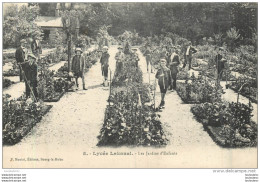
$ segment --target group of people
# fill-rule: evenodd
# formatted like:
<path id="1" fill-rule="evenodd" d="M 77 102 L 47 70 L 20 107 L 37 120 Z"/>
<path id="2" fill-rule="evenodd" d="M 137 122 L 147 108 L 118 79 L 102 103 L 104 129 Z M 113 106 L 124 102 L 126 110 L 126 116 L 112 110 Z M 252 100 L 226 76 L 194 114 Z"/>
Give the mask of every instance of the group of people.
<path id="1" fill-rule="evenodd" d="M 42 49 L 39 36 L 35 36 L 30 46 L 31 50 L 28 50 L 28 44 L 26 40 L 21 38 L 20 42 L 20 46 L 16 49 L 15 55 L 16 61 L 19 67 L 20 75 L 20 82 L 24 81 L 25 82 L 26 92 L 26 98 L 30 97 L 31 92 L 35 100 L 38 96 L 37 87 L 37 75 L 38 69 L 36 60 L 40 59 L 40 55 L 42 54 Z"/>
<path id="2" fill-rule="evenodd" d="M 31 51 L 30 54 L 26 47 L 26 40 L 24 39 L 20 40 L 20 45 L 17 49 L 15 54 L 16 60 L 19 66 L 20 72 L 20 81 L 25 81 L 26 91 L 26 97 L 29 98 L 31 93 L 36 100 L 38 98 L 37 87 L 37 60 L 40 60 L 40 54 L 42 54 L 42 50 L 40 42 L 39 37 L 35 37 L 31 44 Z M 165 105 L 165 97 L 167 90 L 176 90 L 177 75 L 179 71 L 180 59 L 179 52 L 180 54 L 180 46 L 164 46 L 160 53 L 160 65 L 157 71 L 155 76 L 158 82 L 160 88 L 161 96 L 161 102 L 158 108 L 163 108 Z M 88 89 L 85 86 L 84 72 L 85 70 L 85 62 L 86 56 L 83 55 L 83 50 L 79 47 L 75 49 L 75 55 L 72 59 L 70 76 L 76 78 L 76 88 L 78 91 L 78 78 L 82 78 L 83 91 Z M 124 62 L 127 55 L 131 55 L 131 60 L 133 60 L 136 67 L 138 67 L 138 63 L 140 59 L 137 53 L 137 49 L 133 48 L 130 52 L 125 53 L 123 47 L 119 45 L 118 50 L 115 56 L 116 64 L 116 74 L 118 74 L 122 71 Z M 110 56 L 108 52 L 108 47 L 104 45 L 102 52 L 101 58 L 100 59 L 102 76 L 105 78 L 102 83 L 103 87 L 108 85 L 108 80 L 109 60 Z M 197 52 L 197 50 L 190 43 L 187 47 L 184 52 L 184 56 L 183 69 L 188 65 L 188 70 L 190 70 L 192 61 L 193 54 Z M 224 49 L 220 47 L 218 50 L 218 53 L 215 58 L 218 75 L 219 80 L 222 76 L 226 61 L 223 57 L 223 53 Z M 151 68 L 151 73 L 153 73 L 154 67 L 152 59 L 153 53 L 149 45 L 146 45 L 146 51 L 143 53 L 146 59 L 147 67 L 147 72 L 149 64 Z"/>
<path id="3" fill-rule="evenodd" d="M 178 46 L 165 46 L 161 52 L 160 57 L 160 66 L 155 76 L 158 81 L 159 86 L 160 88 L 161 96 L 161 100 L 160 104 L 158 108 L 160 109 L 164 107 L 165 105 L 165 97 L 167 90 L 172 90 L 172 91 L 176 90 L 176 87 L 177 75 L 179 71 L 180 59 L 179 52 L 180 54 L 180 47 Z M 217 48 L 218 53 L 215 58 L 215 62 L 217 71 L 217 79 L 219 80 L 221 79 L 223 74 L 223 70 L 225 69 L 226 59 L 224 59 L 224 48 L 222 47 L 218 47 L 220 48 Z M 192 69 L 191 68 L 193 55 L 194 54 L 198 51 L 191 45 L 191 41 L 189 43 L 185 50 L 184 51 L 184 60 L 183 64 L 182 69 L 188 66 L 188 70 Z M 153 72 L 153 67 L 152 54 L 153 52 L 148 45 L 144 54 L 146 58 L 147 68 L 147 72 L 148 70 L 148 66 L 149 64 L 151 68 L 151 72 Z"/>

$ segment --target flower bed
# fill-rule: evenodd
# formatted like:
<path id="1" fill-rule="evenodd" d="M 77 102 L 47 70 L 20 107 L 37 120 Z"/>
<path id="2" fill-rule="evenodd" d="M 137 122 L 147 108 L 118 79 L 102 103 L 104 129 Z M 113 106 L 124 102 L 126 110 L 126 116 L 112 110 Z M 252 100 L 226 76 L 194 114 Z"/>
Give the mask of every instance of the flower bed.
<path id="1" fill-rule="evenodd" d="M 252 114 L 252 108 L 245 105 L 241 103 L 233 103 L 235 102 L 229 103 L 217 102 L 215 103 L 205 103 L 197 105 L 192 106 L 191 111 L 195 116 L 198 121 L 201 122 L 206 130 L 215 142 L 219 145 L 223 147 L 257 147 L 257 124 L 251 120 Z"/>
<path id="2" fill-rule="evenodd" d="M 6 88 L 13 84 L 14 84 L 14 82 L 8 79 L 4 78 L 3 81 L 3 88 Z"/>
<path id="3" fill-rule="evenodd" d="M 250 80 L 252 81 L 248 80 L 243 82 L 239 82 L 237 79 L 236 82 L 231 82 L 230 87 L 230 89 L 235 90 L 233 91 L 237 92 L 240 90 L 240 93 L 243 96 L 249 99 L 250 99 L 251 102 L 257 103 L 258 101 L 257 97 L 258 93 L 257 84 L 256 80 Z M 248 83 L 244 86 L 243 86 L 241 90 L 240 89 L 241 88 L 242 84 L 245 84 L 243 83 Z"/>
<path id="4" fill-rule="evenodd" d="M 145 103 L 151 101 L 150 95 L 149 93 L 150 89 L 149 85 L 143 84 L 142 75 L 141 69 L 134 66 L 134 62 L 128 59 L 124 64 L 122 72 L 118 73 L 113 80 L 111 88 L 111 94 L 108 100 L 109 104 L 106 109 L 104 123 L 101 129 L 100 134 L 98 137 L 99 141 L 97 145 L 100 146 L 120 146 L 124 145 L 131 146 L 136 146 L 140 145 L 147 146 L 153 145 L 154 146 L 161 146 L 166 145 L 167 140 L 165 136 L 159 119 L 159 115 L 155 113 L 153 106 Z"/>
<path id="5" fill-rule="evenodd" d="M 62 96 L 64 95 L 65 91 L 67 91 L 73 86 L 72 82 L 66 80 L 61 78 L 56 80 L 54 78 L 54 71 L 49 71 L 51 70 L 46 69 L 46 67 L 42 67 L 40 72 L 39 77 L 38 88 L 39 98 L 46 102 L 55 102 L 59 101 Z"/>
<path id="6" fill-rule="evenodd" d="M 217 89 L 215 81 L 214 81 L 207 79 L 203 79 L 203 78 L 199 76 L 198 79 L 197 79 L 193 77 L 191 81 L 186 80 L 185 83 L 177 82 L 177 86 L 176 90 L 178 94 L 181 98 L 184 103 L 192 104 L 195 103 L 214 102 L 221 100 L 222 88 L 219 84 L 218 89 Z"/>
<path id="7" fill-rule="evenodd" d="M 19 69 L 10 69 L 10 70 L 3 72 L 3 76 L 19 76 L 20 74 L 20 73 Z"/>
<path id="8" fill-rule="evenodd" d="M 21 141 L 21 139 L 25 137 L 36 124 L 36 123 L 40 122 L 41 119 L 43 115 L 44 115 L 50 110 L 52 106 L 44 105 L 45 104 L 39 102 L 35 103 L 31 99 L 25 100 L 26 99 L 14 100 L 10 100 L 10 95 L 4 95 L 3 100 L 3 144 L 6 145 L 13 145 Z"/>

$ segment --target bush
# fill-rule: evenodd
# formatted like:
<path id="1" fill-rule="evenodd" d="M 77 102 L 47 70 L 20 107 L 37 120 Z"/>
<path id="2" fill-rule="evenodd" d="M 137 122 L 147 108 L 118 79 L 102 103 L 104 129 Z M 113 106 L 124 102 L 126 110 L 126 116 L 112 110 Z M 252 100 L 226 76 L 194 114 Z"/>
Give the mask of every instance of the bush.
<path id="1" fill-rule="evenodd" d="M 3 83 L 3 88 L 6 88 L 13 84 L 14 84 L 14 82 L 8 79 L 4 78 Z"/>

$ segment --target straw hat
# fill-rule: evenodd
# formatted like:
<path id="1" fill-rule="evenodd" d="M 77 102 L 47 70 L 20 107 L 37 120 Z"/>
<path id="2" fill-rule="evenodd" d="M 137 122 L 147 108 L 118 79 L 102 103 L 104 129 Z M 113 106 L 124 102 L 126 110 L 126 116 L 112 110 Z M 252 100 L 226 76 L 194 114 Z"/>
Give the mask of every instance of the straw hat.
<path id="1" fill-rule="evenodd" d="M 82 53 L 83 52 L 81 48 L 77 48 L 76 47 L 75 52 L 80 51 Z"/>
<path id="2" fill-rule="evenodd" d="M 28 57 L 30 57 L 36 60 L 37 59 L 34 54 L 28 54 Z"/>

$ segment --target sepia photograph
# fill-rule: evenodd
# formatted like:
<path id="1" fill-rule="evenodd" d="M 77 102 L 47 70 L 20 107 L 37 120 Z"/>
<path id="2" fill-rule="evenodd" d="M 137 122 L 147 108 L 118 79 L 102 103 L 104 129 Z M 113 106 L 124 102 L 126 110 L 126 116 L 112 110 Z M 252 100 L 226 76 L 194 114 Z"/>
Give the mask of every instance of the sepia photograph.
<path id="1" fill-rule="evenodd" d="M 258 12 L 258 2 L 50 2 L 28 2 L 16 3 L 2 2 L 2 169 L 45 169 L 128 168 L 179 168 L 183 169 L 240 168 L 258 169 Z"/>

